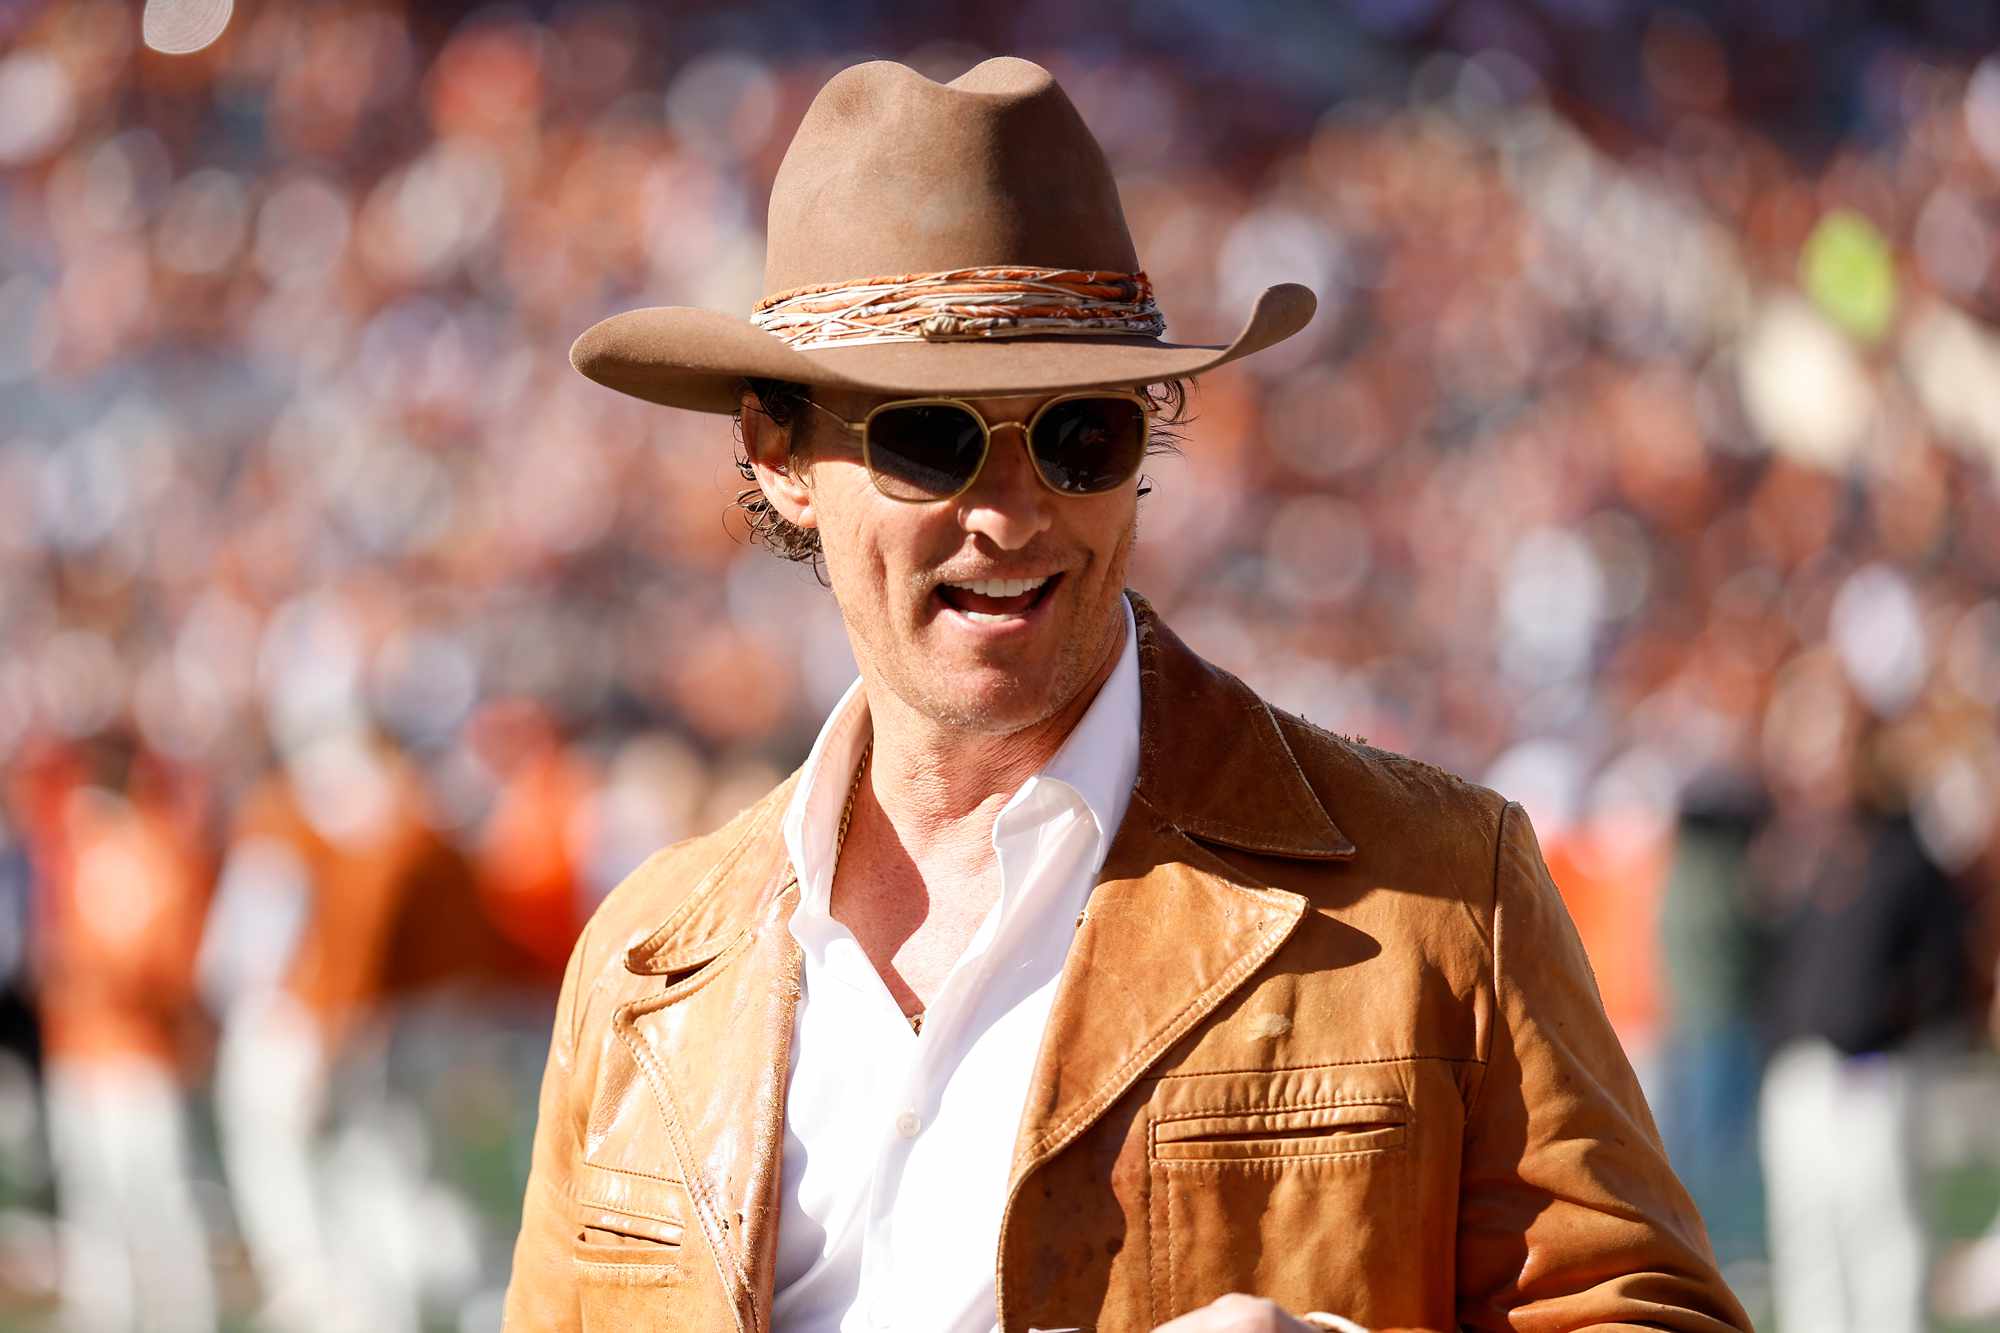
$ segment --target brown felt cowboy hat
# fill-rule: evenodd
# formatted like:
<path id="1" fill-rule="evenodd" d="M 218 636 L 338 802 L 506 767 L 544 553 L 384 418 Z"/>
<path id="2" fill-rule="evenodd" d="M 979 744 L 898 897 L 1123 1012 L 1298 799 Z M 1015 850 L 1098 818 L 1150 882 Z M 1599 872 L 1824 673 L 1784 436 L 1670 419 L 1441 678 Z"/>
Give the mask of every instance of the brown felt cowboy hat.
<path id="1" fill-rule="evenodd" d="M 1289 338 L 1311 319 L 1317 298 L 1301 284 L 1280 284 L 1261 294 L 1237 338 L 1224 346 L 1168 343 L 1102 150 L 1050 72 L 1026 60 L 997 57 L 942 85 L 899 63 L 880 61 L 849 67 L 827 83 L 809 107 L 777 173 L 770 200 L 764 299 L 750 318 L 704 308 L 658 307 L 628 311 L 593 325 L 574 343 L 572 361 L 585 375 L 616 390 L 666 405 L 713 412 L 734 411 L 745 378 L 768 378 L 881 393 L 998 396 L 1149 383 L 1208 370 Z"/>

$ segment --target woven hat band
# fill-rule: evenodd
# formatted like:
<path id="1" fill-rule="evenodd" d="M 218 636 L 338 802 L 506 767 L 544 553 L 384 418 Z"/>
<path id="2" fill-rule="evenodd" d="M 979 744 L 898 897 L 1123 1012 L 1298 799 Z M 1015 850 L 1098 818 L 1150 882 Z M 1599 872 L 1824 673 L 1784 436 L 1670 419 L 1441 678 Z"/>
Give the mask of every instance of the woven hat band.
<path id="1" fill-rule="evenodd" d="M 1008 266 L 970 268 L 869 278 L 793 289 L 762 299 L 749 318 L 757 327 L 799 350 L 900 342 L 930 342 L 1054 334 L 1114 334 L 1159 338 L 1166 326 L 1145 273 Z"/>

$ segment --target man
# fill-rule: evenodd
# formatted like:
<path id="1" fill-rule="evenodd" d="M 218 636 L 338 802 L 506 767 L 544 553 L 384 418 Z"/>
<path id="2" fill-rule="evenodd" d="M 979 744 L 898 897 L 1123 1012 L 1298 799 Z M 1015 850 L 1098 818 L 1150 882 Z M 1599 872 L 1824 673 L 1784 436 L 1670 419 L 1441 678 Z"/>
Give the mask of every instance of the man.
<path id="1" fill-rule="evenodd" d="M 257 1326 L 279 1333 L 393 1332 L 420 1328 L 423 1267 L 395 1245 L 385 1220 L 414 1211 L 418 1186 L 383 1139 L 338 1110 L 343 1068 L 380 1063 L 397 1011 L 444 987 L 546 975 L 548 968 L 496 928 L 469 858 L 445 835 L 417 770 L 387 738 L 360 727 L 282 740 L 280 762 L 258 778 L 238 809 L 199 955 L 201 987 L 220 1024 L 213 1089 L 218 1145 L 244 1246 L 261 1292 Z"/>
<path id="2" fill-rule="evenodd" d="M 37 741 L 11 781 L 38 883 L 35 941 L 40 990 L 48 1138 L 60 1228 L 59 1327 L 93 1333 L 146 1329 L 207 1333 L 217 1325 L 207 1237 L 192 1187 L 187 1137 L 189 1055 L 198 1038 L 192 969 L 209 885 L 198 843 L 207 792 L 123 727 L 114 727 L 79 741 Z"/>
<path id="3" fill-rule="evenodd" d="M 629 311 L 586 332 L 572 357 L 591 378 L 661 404 L 739 414 L 763 529 L 786 551 L 821 557 L 861 672 L 800 771 L 722 830 L 660 852 L 611 895 L 576 945 L 558 1010 L 507 1316 L 510 1329 L 1117 1330 L 1748 1328 L 1663 1153 L 1521 810 L 1435 770 L 1316 730 L 1195 657 L 1123 583 L 1150 424 L 1171 392 L 1126 393 L 1197 373 L 1296 333 L 1314 307 L 1303 287 L 1272 288 L 1227 348 L 1167 344 L 1101 151 L 1046 71 L 1003 58 L 942 85 L 888 62 L 844 70 L 809 109 L 773 186 L 765 298 L 753 322 L 687 308 Z"/>

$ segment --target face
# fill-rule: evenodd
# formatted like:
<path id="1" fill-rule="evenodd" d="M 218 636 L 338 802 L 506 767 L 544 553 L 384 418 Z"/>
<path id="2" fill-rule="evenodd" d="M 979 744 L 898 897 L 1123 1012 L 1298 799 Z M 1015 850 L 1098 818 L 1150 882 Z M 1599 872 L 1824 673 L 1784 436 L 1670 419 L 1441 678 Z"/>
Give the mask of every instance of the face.
<path id="1" fill-rule="evenodd" d="M 869 479 L 856 438 L 810 408 L 797 426 L 810 432 L 804 459 L 789 475 L 759 470 L 767 494 L 791 522 L 819 530 L 828 574 L 860 668 L 871 688 L 886 687 L 915 712 L 946 728 L 1000 736 L 1046 721 L 1072 702 L 1096 679 L 1122 641 L 1120 598 L 1135 530 L 1137 478 L 1103 494 L 1075 497 L 1057 494 L 1042 483 L 1028 454 L 1024 426 L 1047 397 L 1027 396 L 971 400 L 994 428 L 986 462 L 970 489 L 950 500 L 907 503 L 882 495 Z M 843 418 L 857 421 L 886 398 L 816 389 L 813 399 Z M 784 457 L 761 438 L 751 451 L 760 464 Z M 1030 586 L 1010 597 L 997 580 Z"/>

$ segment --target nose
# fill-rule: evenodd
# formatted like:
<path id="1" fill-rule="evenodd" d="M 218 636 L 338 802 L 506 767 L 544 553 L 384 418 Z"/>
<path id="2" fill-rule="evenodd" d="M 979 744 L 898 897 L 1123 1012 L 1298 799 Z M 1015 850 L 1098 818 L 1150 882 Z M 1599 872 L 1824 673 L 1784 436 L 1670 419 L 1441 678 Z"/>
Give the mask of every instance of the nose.
<path id="1" fill-rule="evenodd" d="M 959 523 L 967 531 L 983 535 L 1003 550 L 1019 550 L 1052 525 L 1054 497 L 1040 480 L 1029 454 L 1027 428 L 1020 420 L 994 423 L 985 465 L 971 487 L 958 498 Z"/>

